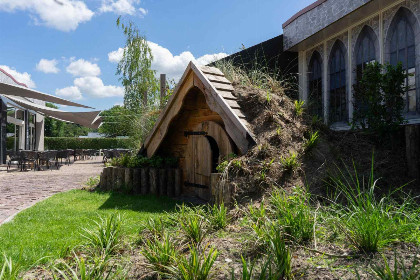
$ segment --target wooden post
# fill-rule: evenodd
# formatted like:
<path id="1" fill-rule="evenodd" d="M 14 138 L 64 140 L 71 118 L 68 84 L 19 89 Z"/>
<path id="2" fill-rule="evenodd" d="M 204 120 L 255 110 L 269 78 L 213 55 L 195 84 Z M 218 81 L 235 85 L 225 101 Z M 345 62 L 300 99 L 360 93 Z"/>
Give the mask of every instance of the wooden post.
<path id="1" fill-rule="evenodd" d="M 164 106 L 164 99 L 166 95 L 166 74 L 160 74 L 160 107 L 163 108 Z"/>
<path id="2" fill-rule="evenodd" d="M 128 193 L 133 193 L 133 169 L 131 168 L 125 168 L 124 185 L 125 191 Z"/>
<path id="3" fill-rule="evenodd" d="M 117 172 L 118 174 L 117 169 L 117 167 L 112 167 L 112 172 L 111 170 L 112 176 L 111 184 L 110 186 L 110 190 L 114 190 L 116 189 L 117 181 L 117 176 L 118 178 Z"/>
<path id="4" fill-rule="evenodd" d="M 420 165 L 419 167 L 420 161 L 420 125 L 407 125 L 405 127 L 406 149 L 406 156 L 408 172 L 409 177 L 418 178 L 420 177 Z"/>
<path id="5" fill-rule="evenodd" d="M 121 191 L 124 186 L 125 182 L 124 183 L 125 175 L 125 168 L 117 167 L 116 169 L 117 173 L 116 180 L 116 184 L 115 186 L 116 190 Z"/>
<path id="6" fill-rule="evenodd" d="M 167 192 L 167 196 L 170 197 L 174 197 L 175 193 L 175 188 L 174 184 L 175 178 L 175 170 L 171 168 L 167 169 L 167 188 L 166 186 Z"/>
<path id="7" fill-rule="evenodd" d="M 149 171 L 149 177 L 150 193 L 154 195 L 158 195 L 158 170 L 155 168 L 150 168 Z"/>
<path id="8" fill-rule="evenodd" d="M 141 192 L 141 169 L 135 168 L 137 169 L 133 169 L 133 190 L 134 194 L 140 194 Z"/>
<path id="9" fill-rule="evenodd" d="M 167 186 L 166 185 L 167 178 L 166 169 L 159 169 L 159 196 L 165 196 L 167 195 L 166 190 Z"/>
<path id="10" fill-rule="evenodd" d="M 99 185 L 100 189 L 105 190 L 106 186 L 106 167 L 105 167 L 100 175 L 100 181 Z"/>
<path id="11" fill-rule="evenodd" d="M 145 195 L 149 193 L 149 170 L 146 168 L 142 168 L 141 171 L 141 186 L 140 190 L 142 195 Z"/>
<path id="12" fill-rule="evenodd" d="M 176 170 L 175 168 L 175 172 L 174 174 L 175 178 L 174 179 L 174 183 L 175 197 L 179 197 L 180 196 L 182 192 L 181 179 L 182 175 L 181 174 L 181 169 L 177 168 Z"/>

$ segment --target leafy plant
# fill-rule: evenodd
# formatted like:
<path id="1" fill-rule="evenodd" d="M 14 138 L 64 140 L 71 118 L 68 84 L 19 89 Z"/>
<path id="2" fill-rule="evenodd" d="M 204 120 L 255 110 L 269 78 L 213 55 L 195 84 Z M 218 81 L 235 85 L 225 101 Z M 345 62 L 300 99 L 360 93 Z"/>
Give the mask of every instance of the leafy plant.
<path id="1" fill-rule="evenodd" d="M 168 268 L 170 277 L 173 279 L 182 280 L 204 280 L 211 279 L 212 268 L 218 256 L 218 251 L 215 249 L 206 247 L 201 251 L 194 245 L 189 248 L 189 257 L 182 256 L 178 257 L 176 261 L 176 265 Z"/>
<path id="2" fill-rule="evenodd" d="M 273 264 L 273 269 L 272 273 L 276 276 L 271 279 L 280 279 L 289 278 L 291 274 L 291 253 L 287 247 L 284 239 L 281 235 L 280 231 L 279 231 L 271 226 L 269 233 L 271 233 L 267 235 L 268 241 L 268 246 Z"/>
<path id="3" fill-rule="evenodd" d="M 81 257 L 79 258 L 74 252 L 74 264 L 72 265 L 62 261 L 57 264 L 53 265 L 53 275 L 54 279 L 77 280 L 108 280 L 125 279 L 122 267 L 114 263 L 111 263 L 109 258 L 95 257 L 89 259 L 93 262 L 89 263 L 87 259 Z"/>
<path id="4" fill-rule="evenodd" d="M 106 256 L 114 253 L 118 246 L 120 236 L 121 232 L 121 224 L 122 226 L 121 216 L 115 213 L 105 218 L 99 217 L 99 221 L 94 221 L 95 227 L 92 229 L 84 228 L 82 233 L 82 237 L 86 240 L 87 246 L 91 248 L 95 253 Z"/>
<path id="5" fill-rule="evenodd" d="M 280 161 L 283 167 L 286 171 L 293 171 L 299 167 L 298 157 L 296 152 L 292 152 L 288 155 L 290 156 L 282 157 L 281 156 Z"/>
<path id="6" fill-rule="evenodd" d="M 344 171 L 337 167 L 337 174 L 330 176 L 328 184 L 338 191 L 333 199 L 335 208 L 331 208 L 337 218 L 336 223 L 343 232 L 350 243 L 359 250 L 366 253 L 375 252 L 381 247 L 391 242 L 398 240 L 403 240 L 411 235 L 414 231 L 418 230 L 418 209 L 413 210 L 412 201 L 406 198 L 401 204 L 394 201 L 391 198 L 392 193 L 378 198 L 375 193 L 378 181 L 374 175 L 374 160 L 372 156 L 372 161 L 370 173 L 368 180 L 359 176 L 354 163 L 353 172 L 351 172 L 346 165 Z M 344 203 L 337 203 L 340 199 L 344 199 Z M 395 193 L 403 187 L 395 189 Z"/>
<path id="7" fill-rule="evenodd" d="M 194 244 L 198 246 L 199 246 L 207 234 L 207 232 L 205 228 L 205 218 L 201 215 L 197 213 L 189 213 L 181 216 L 182 218 L 178 219 L 182 230 L 187 239 Z"/>
<path id="8" fill-rule="evenodd" d="M 311 132 L 308 139 L 306 140 L 304 144 L 304 148 L 306 152 L 310 152 L 316 147 L 319 142 L 319 137 L 320 139 L 319 132 L 317 131 L 315 132 Z"/>
<path id="9" fill-rule="evenodd" d="M 404 121 L 403 115 L 403 110 L 405 106 L 403 97 L 407 89 L 404 85 L 407 75 L 403 68 L 401 63 L 395 66 L 389 64 L 383 65 L 376 62 L 367 65 L 363 72 L 362 76 L 354 86 L 354 98 L 355 96 L 353 123 L 354 127 L 360 127 L 382 135 L 389 132 L 395 131 Z"/>
<path id="10" fill-rule="evenodd" d="M 373 265 L 372 270 L 374 279 L 383 280 L 414 280 L 419 279 L 420 275 L 420 270 L 419 261 L 415 255 L 411 267 L 406 266 L 403 259 L 399 260 L 397 259 L 397 255 L 395 252 L 394 257 L 394 266 L 395 267 L 391 268 L 385 256 L 383 256 L 384 261 L 384 265 Z"/>
<path id="11" fill-rule="evenodd" d="M 100 177 L 98 176 L 94 176 L 96 177 L 92 177 L 88 178 L 87 182 L 85 183 L 88 188 L 93 188 L 99 185 L 100 179 Z"/>
<path id="12" fill-rule="evenodd" d="M 265 180 L 266 176 L 266 174 L 269 170 L 274 161 L 274 159 L 271 160 L 271 161 L 267 163 L 268 162 L 264 162 L 262 169 L 260 173 L 260 178 L 261 180 Z"/>
<path id="13" fill-rule="evenodd" d="M 208 217 L 210 224 L 214 230 L 217 230 L 226 228 L 228 221 L 227 209 L 224 204 L 225 203 L 222 203 L 219 205 L 214 204 L 213 206 L 209 206 L 208 209 L 209 216 Z"/>
<path id="14" fill-rule="evenodd" d="M 275 215 L 278 224 L 291 239 L 297 242 L 307 242 L 313 240 L 313 233 L 314 223 L 313 210 L 309 204 L 309 195 L 301 188 L 295 188 L 292 195 L 287 195 L 283 190 L 275 190 L 270 197 L 270 209 Z"/>
<path id="15" fill-rule="evenodd" d="M 305 102 L 302 100 L 303 101 L 295 100 L 294 104 L 295 110 L 296 117 L 297 116 L 302 116 L 304 110 L 304 106 Z"/>
<path id="16" fill-rule="evenodd" d="M 8 255 L 3 254 L 3 265 L 1 266 L 0 275 L 0 280 L 16 280 L 21 279 L 20 274 L 22 273 L 23 269 L 19 262 L 15 263 L 13 262 L 12 258 L 7 256 Z"/>
<path id="17" fill-rule="evenodd" d="M 164 233 L 161 237 L 155 236 L 153 238 L 146 240 L 142 251 L 141 251 L 143 255 L 151 265 L 154 271 L 158 272 L 159 274 L 163 274 L 167 272 L 166 267 L 170 265 L 174 260 L 177 253 L 176 249 L 173 244 L 173 240 L 170 239 L 168 233 Z"/>
<path id="18" fill-rule="evenodd" d="M 242 272 L 241 279 L 244 280 L 268 280 L 266 279 L 272 280 L 279 279 L 274 277 L 271 270 L 271 266 L 270 257 L 261 268 L 261 270 L 256 276 L 255 269 L 255 265 L 256 267 L 255 261 L 249 264 L 248 263 L 241 255 L 242 267 Z M 232 275 L 231 279 L 234 280 L 238 278 L 235 278 L 234 272 L 232 269 Z"/>
<path id="19" fill-rule="evenodd" d="M 140 232 L 144 235 L 145 232 L 149 233 L 152 236 L 162 236 L 162 235 L 164 232 L 165 226 L 161 218 L 149 218 L 145 220 L 147 221 L 141 223 L 141 227 Z"/>

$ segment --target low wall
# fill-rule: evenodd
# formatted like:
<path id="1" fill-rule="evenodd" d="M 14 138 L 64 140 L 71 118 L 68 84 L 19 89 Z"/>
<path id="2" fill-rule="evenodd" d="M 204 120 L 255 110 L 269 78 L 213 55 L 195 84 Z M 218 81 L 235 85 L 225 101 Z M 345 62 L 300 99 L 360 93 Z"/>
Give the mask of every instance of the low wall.
<path id="1" fill-rule="evenodd" d="M 144 195 L 149 194 L 161 196 L 177 197 L 181 195 L 182 188 L 181 177 L 181 169 L 177 169 L 169 168 L 165 169 L 149 168 L 133 168 L 111 167 L 106 167 L 101 174 L 99 188 L 106 191 L 120 191 L 125 193 L 140 194 Z"/>

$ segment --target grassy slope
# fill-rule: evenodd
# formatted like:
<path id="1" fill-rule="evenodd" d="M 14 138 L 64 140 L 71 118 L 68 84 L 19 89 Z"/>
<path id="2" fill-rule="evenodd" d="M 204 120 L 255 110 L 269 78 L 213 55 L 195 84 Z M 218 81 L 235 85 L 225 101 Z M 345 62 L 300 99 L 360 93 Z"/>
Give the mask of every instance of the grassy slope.
<path id="1" fill-rule="evenodd" d="M 175 201 L 165 198 L 147 197 L 110 193 L 97 193 L 75 190 L 65 193 L 61 193 L 41 202 L 17 215 L 12 222 L 0 226 L 0 252 L 3 252 L 17 260 L 21 254 L 24 266 L 28 266 L 42 257 L 50 256 L 54 259 L 58 257 L 69 248 L 82 244 L 82 239 L 80 235 L 80 229 L 93 224 L 92 220 L 98 216 L 112 213 L 116 209 L 120 209 L 119 213 L 124 216 L 123 231 L 126 236 L 132 236 L 138 232 L 139 222 L 149 217 L 156 217 L 174 209 Z"/>

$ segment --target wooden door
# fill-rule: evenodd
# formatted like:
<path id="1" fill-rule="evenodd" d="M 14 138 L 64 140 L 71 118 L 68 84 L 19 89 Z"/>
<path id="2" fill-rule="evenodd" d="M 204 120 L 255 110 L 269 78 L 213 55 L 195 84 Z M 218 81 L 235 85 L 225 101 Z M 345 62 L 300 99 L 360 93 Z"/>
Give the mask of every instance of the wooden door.
<path id="1" fill-rule="evenodd" d="M 194 127 L 196 128 L 192 131 L 185 132 L 186 137 L 188 137 L 188 141 L 186 153 L 186 178 L 185 185 L 194 189 L 195 194 L 202 199 L 209 200 L 211 196 L 210 183 L 210 179 L 211 173 L 217 173 L 216 168 L 220 161 L 233 152 L 233 148 L 230 139 L 223 128 L 218 124 L 214 122 L 204 122 Z"/>

